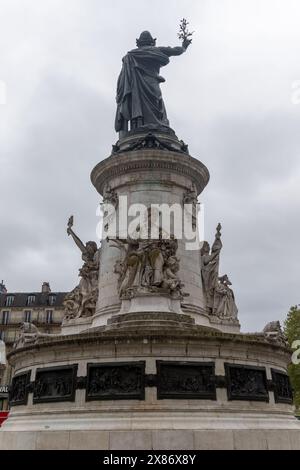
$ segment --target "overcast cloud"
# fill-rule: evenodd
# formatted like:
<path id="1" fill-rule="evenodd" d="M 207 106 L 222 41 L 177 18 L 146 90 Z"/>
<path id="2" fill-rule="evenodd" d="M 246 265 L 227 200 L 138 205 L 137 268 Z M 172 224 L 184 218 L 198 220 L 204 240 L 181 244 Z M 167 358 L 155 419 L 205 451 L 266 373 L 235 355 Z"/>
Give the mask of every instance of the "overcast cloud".
<path id="1" fill-rule="evenodd" d="M 195 34 L 192 46 L 184 56 L 172 58 L 169 66 L 161 71 L 167 82 L 162 87 L 170 122 L 179 137 L 189 144 L 191 155 L 203 161 L 209 168 L 211 179 L 201 198 L 205 205 L 206 239 L 212 241 L 217 223 L 223 224 L 222 273 L 228 273 L 233 283 L 243 330 L 260 330 L 269 321 L 284 318 L 290 306 L 300 302 L 299 275 L 300 189 L 300 105 L 292 103 L 292 84 L 300 78 L 300 0 L 151 0 L 41 0 L 0 0 L 0 79 L 7 87 L 7 103 L 0 106 L 0 235 L 0 278 L 4 280 L 9 291 L 38 291 L 43 281 L 50 281 L 52 289 L 58 291 L 71 290 L 77 281 L 80 255 L 66 234 L 68 216 L 74 213 L 76 230 L 83 240 L 95 239 L 96 213 L 99 196 L 90 182 L 89 175 L 96 163 L 109 156 L 112 144 L 118 139 L 114 131 L 115 92 L 122 56 L 135 46 L 135 40 L 143 29 L 149 29 L 161 45 L 176 45 L 179 20 L 187 17 Z"/>

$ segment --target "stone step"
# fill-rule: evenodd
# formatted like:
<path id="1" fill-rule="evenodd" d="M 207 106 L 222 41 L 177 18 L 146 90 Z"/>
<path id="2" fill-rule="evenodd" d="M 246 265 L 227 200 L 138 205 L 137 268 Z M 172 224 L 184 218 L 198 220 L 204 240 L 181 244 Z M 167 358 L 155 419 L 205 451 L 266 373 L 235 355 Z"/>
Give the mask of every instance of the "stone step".
<path id="1" fill-rule="evenodd" d="M 207 315 L 207 312 L 205 312 L 200 308 L 196 306 L 192 305 L 184 305 L 181 307 L 184 314 L 193 313 L 203 315 Z"/>
<path id="2" fill-rule="evenodd" d="M 143 331 L 148 330 L 152 327 L 158 328 L 169 329 L 190 329 L 192 325 L 188 323 L 179 322 L 171 321 L 165 320 L 167 321 L 151 320 L 138 320 L 134 321 L 126 321 L 113 324 L 107 325 L 106 330 L 134 329 L 142 329 Z"/>
<path id="3" fill-rule="evenodd" d="M 124 314 L 116 315 L 109 319 L 107 323 L 109 325 L 127 321 L 152 321 L 156 320 L 165 322 L 168 321 L 178 323 L 185 323 L 191 325 L 195 324 L 195 320 L 188 315 L 172 313 L 167 313 L 151 312 L 147 313 L 143 312 L 144 313 L 128 313 Z"/>
<path id="4" fill-rule="evenodd" d="M 121 305 L 115 305 L 113 306 L 109 306 L 105 307 L 98 311 L 97 310 L 97 314 L 112 314 L 119 313 Z"/>

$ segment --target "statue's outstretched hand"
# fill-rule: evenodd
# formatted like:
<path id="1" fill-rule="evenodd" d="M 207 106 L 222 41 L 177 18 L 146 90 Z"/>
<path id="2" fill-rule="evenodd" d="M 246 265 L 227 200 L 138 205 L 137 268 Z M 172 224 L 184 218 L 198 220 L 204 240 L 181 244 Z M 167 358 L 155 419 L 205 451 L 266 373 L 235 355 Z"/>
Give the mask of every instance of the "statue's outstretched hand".
<path id="1" fill-rule="evenodd" d="M 185 49 L 187 49 L 190 45 L 192 43 L 192 39 L 184 39 L 183 44 L 182 42 L 182 47 Z"/>

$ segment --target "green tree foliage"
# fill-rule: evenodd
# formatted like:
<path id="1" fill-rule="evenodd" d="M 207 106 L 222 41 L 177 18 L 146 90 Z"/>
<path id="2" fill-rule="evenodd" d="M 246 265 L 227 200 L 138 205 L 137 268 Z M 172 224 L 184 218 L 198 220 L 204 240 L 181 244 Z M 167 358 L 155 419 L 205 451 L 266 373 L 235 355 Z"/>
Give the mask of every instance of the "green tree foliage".
<path id="1" fill-rule="evenodd" d="M 291 347 L 294 341 L 300 340 L 300 305 L 296 306 L 291 307 L 284 325 L 284 332 L 287 338 L 289 344 Z M 294 389 L 294 397 L 296 409 L 298 414 L 300 415 L 300 364 L 295 364 L 291 363 L 289 366 L 288 371 L 293 389 Z"/>

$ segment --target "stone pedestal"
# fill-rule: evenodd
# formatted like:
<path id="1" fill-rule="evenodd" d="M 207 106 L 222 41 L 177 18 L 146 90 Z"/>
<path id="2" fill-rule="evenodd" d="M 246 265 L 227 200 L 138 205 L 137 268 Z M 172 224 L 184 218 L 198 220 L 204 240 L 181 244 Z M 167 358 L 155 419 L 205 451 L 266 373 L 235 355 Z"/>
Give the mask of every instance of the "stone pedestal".
<path id="1" fill-rule="evenodd" d="M 292 397 L 286 372 L 291 353 L 280 336 L 272 338 L 264 334 L 239 334 L 240 325 L 236 317 L 209 308 L 201 274 L 202 260 L 199 250 L 187 250 L 185 239 L 179 240 L 176 255 L 181 260 L 178 275 L 186 296 L 163 285 L 133 290 L 131 295 L 122 295 L 116 265 L 120 259 L 120 251 L 107 241 L 105 230 L 100 252 L 99 294 L 94 316 L 64 320 L 61 336 L 27 336 L 8 357 L 15 371 L 10 395 L 11 413 L 0 432 L 0 449 L 167 449 L 300 449 L 300 423 L 293 415 Z M 112 155 L 94 168 L 91 179 L 98 192 L 106 197 L 110 196 L 120 217 L 120 198 L 126 195 L 129 204 L 177 204 L 182 206 L 191 193 L 201 194 L 209 179 L 209 172 L 202 163 L 188 155 L 186 146 L 172 135 L 152 135 L 140 133 L 138 137 L 129 136 L 117 144 Z M 218 281 L 219 295 L 224 291 L 234 300 L 227 275 Z M 218 227 L 216 242 L 221 232 Z"/>
<path id="2" fill-rule="evenodd" d="M 103 195 L 106 184 L 118 194 L 119 198 L 126 195 L 128 203 L 128 207 L 133 204 L 142 204 L 149 208 L 153 204 L 179 204 L 182 208 L 184 194 L 194 182 L 199 195 L 209 180 L 209 172 L 202 163 L 186 154 L 167 150 L 147 149 L 133 151 L 119 153 L 110 157 L 97 165 L 94 169 L 91 176 L 92 182 L 99 193 Z M 117 289 L 118 278 L 114 270 L 115 265 L 120 257 L 119 249 L 108 247 L 108 243 L 104 241 L 101 257 L 101 263 L 99 279 L 99 299 L 94 320 L 95 325 L 103 323 L 98 319 L 103 315 L 107 319 L 107 311 L 111 312 L 114 307 L 114 313 L 119 313 L 120 305 L 120 300 Z M 180 240 L 177 254 L 180 259 L 180 271 L 179 275 L 184 285 L 184 289 L 188 296 L 187 304 L 197 312 L 204 311 L 204 303 L 202 290 L 200 260 L 199 253 L 185 251 L 184 240 Z M 164 310 L 165 300 L 152 302 L 155 311 L 159 311 L 159 304 L 162 311 L 170 311 L 169 305 Z M 137 309 L 133 304 L 131 308 L 128 304 L 122 306 L 122 311 Z M 148 298 L 144 298 L 143 312 L 147 303 L 152 301 Z M 133 303 L 142 303 L 141 298 Z M 120 215 L 117 209 L 117 219 Z"/>
<path id="3" fill-rule="evenodd" d="M 142 204 L 147 207 L 155 204 L 172 206 L 176 204 L 183 208 L 185 194 L 194 186 L 198 195 L 202 192 L 209 180 L 209 173 L 206 167 L 199 161 L 180 150 L 178 140 L 168 136 L 168 149 L 153 148 L 144 148 L 128 151 L 130 139 L 123 141 L 118 153 L 111 156 L 96 166 L 93 171 L 91 177 L 92 183 L 100 194 L 104 195 L 106 186 L 120 198 L 126 195 L 128 207 L 134 204 Z M 233 322 L 226 318 L 220 319 L 210 317 L 206 310 L 201 277 L 201 267 L 200 250 L 186 249 L 188 240 L 184 239 L 178 240 L 178 246 L 177 255 L 180 260 L 180 267 L 179 276 L 184 286 L 184 291 L 187 295 L 180 304 L 175 302 L 168 302 L 163 297 L 159 298 L 139 295 L 136 299 L 121 302 L 118 292 L 118 276 L 115 272 L 115 266 L 120 257 L 119 250 L 108 245 L 104 231 L 101 253 L 101 263 L 99 277 L 99 297 L 93 322 L 93 326 L 105 325 L 107 321 L 112 315 L 124 312 L 152 311 L 186 313 L 192 316 L 197 324 L 208 325 L 212 323 L 215 328 L 231 332 L 237 332 L 241 329 L 238 321 Z M 120 206 L 116 211 L 116 218 L 120 220 Z M 147 135 L 140 134 L 141 143 Z M 157 137 L 161 139 L 166 139 L 165 135 Z M 172 141 L 174 150 L 170 150 Z"/>
<path id="4" fill-rule="evenodd" d="M 114 316 L 106 327 L 96 328 L 87 333 L 41 340 L 38 345 L 28 346 L 11 354 L 10 359 L 15 368 L 15 380 L 25 375 L 28 379 L 24 395 L 18 390 L 19 396 L 12 391 L 12 398 L 22 398 L 23 402 L 13 404 L 9 419 L 0 430 L 0 449 L 144 449 L 148 450 L 205 449 L 300 449 L 300 424 L 293 415 L 293 409 L 289 395 L 283 396 L 279 378 L 284 377 L 291 351 L 259 335 L 228 334 L 196 325 L 189 316 L 174 314 L 135 315 Z M 41 384 L 62 383 L 62 377 L 67 377 L 67 388 L 60 386 L 54 395 Z"/>

